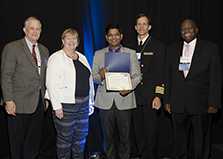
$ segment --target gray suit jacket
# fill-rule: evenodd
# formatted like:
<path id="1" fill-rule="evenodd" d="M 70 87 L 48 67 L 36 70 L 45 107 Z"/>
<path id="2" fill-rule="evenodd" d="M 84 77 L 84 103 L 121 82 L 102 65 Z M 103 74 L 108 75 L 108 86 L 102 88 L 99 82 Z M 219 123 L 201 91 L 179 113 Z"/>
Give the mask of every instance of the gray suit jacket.
<path id="1" fill-rule="evenodd" d="M 38 67 L 33 60 L 29 49 L 24 38 L 16 41 L 9 43 L 5 46 L 2 53 L 1 70 L 1 81 L 3 97 L 4 101 L 8 101 L 11 100 L 15 102 L 16 106 L 16 113 L 22 113 L 26 114 L 33 113 L 36 109 L 38 104 L 39 96 L 40 90 L 41 92 L 42 99 L 44 99 L 45 91 L 45 79 L 46 67 L 48 56 L 48 49 L 42 45 L 38 43 L 38 48 L 40 52 L 41 60 L 41 74 L 38 73 Z"/>
<path id="2" fill-rule="evenodd" d="M 101 109 L 103 109 L 107 110 L 111 108 L 114 100 L 118 110 L 126 110 L 131 109 L 136 107 L 135 96 L 135 95 L 133 91 L 131 93 L 124 97 L 119 94 L 119 92 L 107 92 L 106 89 L 105 82 L 101 80 L 99 73 L 100 68 L 105 67 L 104 61 L 105 57 L 105 55 L 109 50 L 107 46 L 106 48 L 96 51 L 95 53 L 93 65 L 93 70 L 92 70 L 94 82 L 98 84 L 97 92 L 96 93 L 95 106 Z M 140 81 L 141 80 L 141 76 L 139 64 L 137 58 L 136 53 L 135 51 L 128 48 L 122 47 L 121 48 L 121 52 L 129 53 L 130 55 L 130 74 L 132 82 L 133 88 L 135 88 Z"/>

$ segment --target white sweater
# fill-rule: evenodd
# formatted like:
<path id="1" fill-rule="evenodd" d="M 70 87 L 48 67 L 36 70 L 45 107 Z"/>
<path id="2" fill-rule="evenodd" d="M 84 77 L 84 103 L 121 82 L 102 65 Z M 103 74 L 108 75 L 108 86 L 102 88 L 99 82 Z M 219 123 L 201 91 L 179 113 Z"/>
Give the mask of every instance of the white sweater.
<path id="1" fill-rule="evenodd" d="M 62 107 L 61 103 L 69 103 L 74 104 L 75 102 L 75 95 L 76 71 L 73 62 L 73 60 L 67 56 L 63 50 L 59 50 L 51 55 L 48 61 L 47 67 L 46 78 L 46 85 L 47 89 L 46 94 L 46 98 L 50 99 L 53 107 L 53 110 L 61 109 Z M 92 75 L 90 75 L 89 82 L 90 87 L 89 98 L 89 104 L 93 106 L 94 96 L 94 87 L 92 77 Z M 86 57 L 82 54 L 78 52 L 77 52 L 79 57 L 79 61 L 86 66 L 89 70 L 91 73 L 91 69 L 90 66 L 87 61 Z"/>

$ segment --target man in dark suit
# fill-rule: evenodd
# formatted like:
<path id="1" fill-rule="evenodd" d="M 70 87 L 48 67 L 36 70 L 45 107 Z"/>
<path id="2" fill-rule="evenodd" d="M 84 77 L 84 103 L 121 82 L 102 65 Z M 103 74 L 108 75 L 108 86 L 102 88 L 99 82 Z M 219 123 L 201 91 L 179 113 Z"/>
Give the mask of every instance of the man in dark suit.
<path id="1" fill-rule="evenodd" d="M 149 33 L 151 29 L 151 17 L 147 16 L 144 14 L 139 14 L 136 19 L 136 23 L 135 28 L 138 34 L 137 38 L 135 42 L 132 46 L 136 49 L 137 55 L 139 61 L 142 74 L 142 80 L 138 85 L 135 90 L 136 97 L 137 107 L 133 112 L 133 120 L 137 145 L 139 153 L 142 155 L 142 159 L 154 159 L 158 158 L 157 150 L 158 124 L 159 113 L 158 112 L 161 106 L 161 98 L 164 92 L 163 78 L 164 70 L 165 52 L 165 48 L 163 44 L 159 41 L 152 37 Z"/>
<path id="2" fill-rule="evenodd" d="M 203 159 L 204 147 L 204 136 L 207 131 L 207 117 L 208 113 L 216 113 L 220 107 L 221 91 L 221 69 L 217 46 L 210 42 L 201 40 L 197 38 L 198 28 L 193 20 L 186 19 L 181 22 L 181 36 L 183 41 L 175 43 L 168 48 L 167 53 L 166 81 L 167 87 L 165 102 L 165 107 L 168 112 L 172 114 L 172 118 L 174 130 L 174 157 L 178 159 L 186 159 L 190 158 L 197 159 Z M 193 141 L 190 143 L 187 141 Z"/>
<path id="3" fill-rule="evenodd" d="M 42 126 L 44 111 L 44 103 L 43 101 L 45 93 L 45 77 L 46 67 L 48 56 L 48 49 L 39 43 L 37 43 L 41 32 L 41 22 L 37 18 L 33 17 L 28 17 L 25 22 L 23 30 L 25 34 L 24 38 L 10 43 L 5 46 L 2 53 L 1 74 L 1 80 L 3 97 L 6 111 L 8 115 L 8 127 L 10 144 L 11 156 L 12 159 L 36 159 L 38 156 L 39 150 L 42 131 Z"/>

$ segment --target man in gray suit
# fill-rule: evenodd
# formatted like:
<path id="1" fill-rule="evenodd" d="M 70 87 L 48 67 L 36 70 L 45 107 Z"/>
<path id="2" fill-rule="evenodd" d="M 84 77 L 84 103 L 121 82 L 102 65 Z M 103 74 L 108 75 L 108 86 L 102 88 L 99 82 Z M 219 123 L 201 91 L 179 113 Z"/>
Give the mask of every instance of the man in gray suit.
<path id="1" fill-rule="evenodd" d="M 94 81 L 98 86 L 96 96 L 95 105 L 99 110 L 103 132 L 105 147 L 104 145 L 106 155 L 108 159 L 118 159 L 116 158 L 125 159 L 129 159 L 130 151 L 129 135 L 130 125 L 130 109 L 136 108 L 135 96 L 133 91 L 123 91 L 117 92 L 107 91 L 106 88 L 104 78 L 105 80 L 105 72 L 109 71 L 105 67 L 105 58 L 106 54 L 113 54 L 116 52 L 121 53 L 125 53 L 129 54 L 130 60 L 130 66 L 129 66 L 131 81 L 134 89 L 140 81 L 141 77 L 140 69 L 135 51 L 128 48 L 124 47 L 120 44 L 123 36 L 118 25 L 111 24 L 106 27 L 106 39 L 109 45 L 108 47 L 102 49 L 95 52 L 94 60 L 93 65 L 93 75 Z"/>
<path id="2" fill-rule="evenodd" d="M 24 38 L 19 40 L 8 43 L 4 48 L 2 53 L 1 74 L 1 78 L 2 90 L 5 108 L 8 115 L 8 127 L 10 144 L 11 156 L 12 159 L 36 159 L 38 156 L 39 150 L 42 131 L 42 126 L 44 111 L 44 101 L 43 101 L 45 93 L 45 75 L 46 67 L 48 56 L 48 49 L 39 43 L 37 43 L 40 36 L 41 30 L 41 22 L 37 18 L 33 17 L 28 17 L 25 22 L 23 30 L 25 34 Z"/>

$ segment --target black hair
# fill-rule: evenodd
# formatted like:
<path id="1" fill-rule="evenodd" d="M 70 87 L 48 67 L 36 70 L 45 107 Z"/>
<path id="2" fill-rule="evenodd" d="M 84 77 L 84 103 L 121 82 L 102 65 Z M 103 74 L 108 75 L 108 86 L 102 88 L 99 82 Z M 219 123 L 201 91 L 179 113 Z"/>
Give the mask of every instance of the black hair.
<path id="1" fill-rule="evenodd" d="M 111 23 L 107 25 L 105 29 L 105 34 L 107 35 L 108 34 L 110 29 L 117 29 L 121 35 L 122 33 L 122 31 L 119 25 L 117 24 L 115 24 Z"/>

